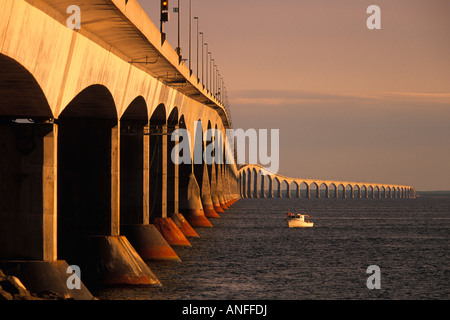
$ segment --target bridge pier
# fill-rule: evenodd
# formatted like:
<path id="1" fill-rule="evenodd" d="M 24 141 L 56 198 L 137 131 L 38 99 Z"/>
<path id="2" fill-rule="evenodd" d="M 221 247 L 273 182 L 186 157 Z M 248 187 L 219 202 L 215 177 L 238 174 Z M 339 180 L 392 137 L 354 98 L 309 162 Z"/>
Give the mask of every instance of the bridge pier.
<path id="1" fill-rule="evenodd" d="M 265 175 L 261 175 L 261 198 L 266 198 L 265 180 L 266 176 Z"/>
<path id="2" fill-rule="evenodd" d="M 269 196 L 267 197 L 272 198 L 273 198 L 273 178 L 269 176 Z"/>
<path id="3" fill-rule="evenodd" d="M 218 190 L 218 180 L 216 170 L 216 164 L 212 163 L 211 174 L 211 196 L 213 204 L 213 207 L 217 214 L 218 213 L 224 213 L 224 211 L 220 204 L 220 202 Z M 247 196 L 247 189 L 246 182 L 244 179 L 245 192 L 245 196 Z"/>
<path id="4" fill-rule="evenodd" d="M 110 284 L 126 284 L 159 285 L 159 282 L 125 237 L 120 235 L 119 215 L 120 209 L 120 124 L 117 120 L 114 106 L 108 105 L 111 100 L 107 99 L 101 100 L 104 93 L 102 88 L 94 86 L 87 89 L 78 95 L 64 110 L 59 119 L 58 156 L 59 160 L 58 173 L 58 254 L 71 264 L 79 265 L 88 281 L 100 281 Z M 99 105 L 91 111 L 100 113 L 97 115 L 84 113 L 83 105 L 94 96 L 105 105 Z"/>
<path id="5" fill-rule="evenodd" d="M 227 210 L 229 207 L 228 188 L 228 179 L 226 173 L 226 165 L 224 162 L 221 166 L 221 192 L 222 198 L 221 207 L 225 210 Z"/>
<path id="6" fill-rule="evenodd" d="M 168 214 L 168 162 L 170 158 L 168 147 L 168 127 L 166 123 L 165 109 L 164 105 L 159 105 L 154 112 L 150 121 L 150 160 L 150 184 L 149 193 L 150 223 L 154 225 L 170 246 L 191 246 L 190 243 Z"/>
<path id="7" fill-rule="evenodd" d="M 204 162 L 203 169 L 202 193 L 202 202 L 204 213 L 207 218 L 220 218 L 220 217 L 215 210 L 214 207 L 211 195 L 211 191 L 210 180 L 209 178 L 207 164 L 205 163 Z"/>
<path id="8" fill-rule="evenodd" d="M 212 225 L 209 221 L 204 214 L 200 193 L 200 188 L 196 180 L 195 176 L 193 172 L 191 172 L 187 179 L 182 174 L 180 178 L 181 192 L 183 195 L 183 202 L 180 202 L 181 207 L 181 212 L 192 227 L 212 227 Z"/>
<path id="9" fill-rule="evenodd" d="M 2 210 L 0 210 L 0 235 L 0 267 L 5 273 L 18 277 L 30 292 L 37 293 L 50 290 L 63 296 L 83 300 L 89 300 L 94 298 L 82 282 L 81 289 L 73 292 L 66 286 L 68 262 L 58 259 L 57 250 L 57 178 L 58 158 L 57 154 L 58 146 L 58 126 L 53 123 L 42 123 L 42 119 L 35 119 L 31 122 L 20 123 L 14 122 L 9 118 L 0 118 L 0 142 L 2 149 L 0 156 L 0 192 L 2 199 Z"/>
<path id="10" fill-rule="evenodd" d="M 125 235 L 131 244 L 136 250 L 141 258 L 146 261 L 151 260 L 160 260 L 181 261 L 178 256 L 154 224 L 150 224 L 150 136 L 143 132 L 150 132 L 150 127 L 149 123 L 146 119 L 147 115 L 144 107 L 141 120 L 131 119 L 127 118 L 127 113 L 122 117 L 121 124 L 122 129 L 120 141 L 120 153 L 121 157 L 120 168 L 120 185 L 121 189 L 120 196 L 121 234 Z M 170 204 L 172 206 L 178 206 L 178 197 L 177 194 Z M 170 180 L 178 180 L 175 173 L 175 177 L 171 175 L 169 176 Z M 134 109 L 132 104 L 127 110 L 131 112 Z"/>

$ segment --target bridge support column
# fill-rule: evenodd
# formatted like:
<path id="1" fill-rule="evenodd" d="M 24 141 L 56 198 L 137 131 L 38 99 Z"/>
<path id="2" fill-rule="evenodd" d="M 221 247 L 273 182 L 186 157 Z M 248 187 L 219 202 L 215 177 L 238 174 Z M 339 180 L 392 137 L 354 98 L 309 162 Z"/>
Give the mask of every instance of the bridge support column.
<path id="1" fill-rule="evenodd" d="M 203 171 L 202 192 L 202 202 L 204 213 L 207 218 L 220 218 L 220 217 L 215 210 L 211 196 L 211 190 L 210 181 L 208 173 L 208 170 L 206 162 L 205 162 L 203 166 Z"/>
<path id="2" fill-rule="evenodd" d="M 189 223 L 192 227 L 212 227 L 212 225 L 209 221 L 204 214 L 202 203 L 200 195 L 200 188 L 196 180 L 194 173 L 192 172 L 189 177 L 187 186 L 187 190 L 182 192 L 187 192 L 187 201 L 183 204 L 184 208 L 183 212 L 186 212 L 185 218 Z"/>
<path id="3" fill-rule="evenodd" d="M 265 180 L 265 175 L 262 174 L 261 177 L 261 198 L 266 198 Z"/>
<path id="4" fill-rule="evenodd" d="M 220 206 L 222 209 L 223 210 L 227 210 L 228 208 L 225 203 L 224 193 L 223 195 L 224 188 L 223 169 L 223 165 L 218 165 L 217 176 L 217 183 L 216 185 L 218 198 Z"/>
<path id="5" fill-rule="evenodd" d="M 254 172 L 253 189 L 253 198 L 259 198 L 258 181 L 258 173 L 256 172 Z"/>
<path id="6" fill-rule="evenodd" d="M 84 281 L 91 282 L 101 282 L 105 284 L 137 284 L 153 286 L 161 284 L 136 251 L 124 236 L 120 234 L 120 188 L 121 174 L 120 165 L 121 161 L 120 152 L 121 135 L 120 124 L 116 119 L 104 119 L 71 117 L 71 110 L 81 107 L 75 103 L 66 107 L 59 120 L 59 128 L 58 155 L 59 159 L 58 196 L 58 255 L 65 258 L 70 264 L 78 265 L 84 273 Z M 79 108 L 77 115 L 84 110 Z"/>
<path id="7" fill-rule="evenodd" d="M 301 192 L 300 184 L 297 184 L 297 189 L 296 190 L 297 194 L 297 198 L 301 199 L 299 198 L 301 198 L 301 194 L 300 190 Z"/>
<path id="8" fill-rule="evenodd" d="M 50 291 L 78 300 L 90 300 L 94 298 L 82 282 L 80 290 L 69 290 L 66 285 L 68 264 L 65 260 L 58 260 L 57 251 L 57 194 L 58 158 L 57 154 L 58 142 L 58 126 L 54 124 L 22 124 L 12 123 L 4 124 L 0 124 L 0 141 L 2 148 L 0 155 L 0 192 L 2 199 L 2 210 L 0 210 L 0 232 L 1 236 L 0 267 L 7 275 L 15 276 L 19 278 L 30 292 L 35 293 Z M 33 139 L 34 145 L 27 144 L 25 139 Z M 43 136 L 38 136 L 33 132 L 39 132 Z"/>
<path id="9" fill-rule="evenodd" d="M 269 175 L 269 196 L 267 197 L 272 198 L 273 198 L 273 177 L 272 179 Z"/>
<path id="10" fill-rule="evenodd" d="M 291 193 L 290 186 L 291 185 L 287 184 L 287 191 L 286 189 L 287 193 L 287 198 L 291 198 Z"/>
<path id="11" fill-rule="evenodd" d="M 153 160 L 150 167 L 150 180 L 154 180 L 156 182 L 150 184 L 153 188 L 149 193 L 156 196 L 150 206 L 152 210 L 150 214 L 150 222 L 155 225 L 156 228 L 171 246 L 191 246 L 185 235 L 180 230 L 172 219 L 168 215 L 168 197 L 167 193 L 168 183 L 168 134 L 168 129 L 167 125 L 155 124 L 156 132 L 150 135 L 150 152 L 153 156 Z"/>
<path id="12" fill-rule="evenodd" d="M 330 186 L 326 185 L 326 191 L 325 189 L 326 193 L 326 197 L 327 199 L 330 198 L 329 187 Z"/>
<path id="13" fill-rule="evenodd" d="M 221 166 L 223 167 L 222 172 L 222 193 L 224 202 L 223 203 L 223 204 L 226 210 L 227 209 L 231 206 L 230 199 L 230 182 L 228 174 L 228 169 L 226 164 L 225 163 Z"/>
<path id="14" fill-rule="evenodd" d="M 149 135 L 123 135 L 121 139 L 121 234 L 125 235 L 131 244 L 136 250 L 141 258 L 146 261 L 151 260 L 162 260 L 181 261 L 176 253 L 154 225 L 150 223 L 149 193 L 150 183 L 150 139 Z M 141 125 L 136 129 L 145 132 L 149 132 L 148 122 L 146 125 Z M 176 193 L 173 205 L 178 211 L 178 197 Z M 125 125 L 129 127 L 132 125 L 124 121 Z M 143 190 L 141 196 L 139 196 L 139 190 Z M 141 151 L 138 149 L 141 144 Z"/>
<path id="15" fill-rule="evenodd" d="M 211 174 L 211 180 L 210 184 L 211 188 L 211 196 L 213 204 L 214 209 L 218 214 L 220 213 L 224 213 L 224 211 L 221 206 L 220 203 L 218 191 L 218 183 L 216 169 L 216 164 L 212 163 Z M 247 191 L 247 183 L 244 178 L 243 184 L 244 182 L 244 192 L 245 196 L 248 196 Z"/>
<path id="16" fill-rule="evenodd" d="M 249 171 L 247 175 L 247 197 L 249 198 L 253 198 L 253 176 L 251 171 Z"/>

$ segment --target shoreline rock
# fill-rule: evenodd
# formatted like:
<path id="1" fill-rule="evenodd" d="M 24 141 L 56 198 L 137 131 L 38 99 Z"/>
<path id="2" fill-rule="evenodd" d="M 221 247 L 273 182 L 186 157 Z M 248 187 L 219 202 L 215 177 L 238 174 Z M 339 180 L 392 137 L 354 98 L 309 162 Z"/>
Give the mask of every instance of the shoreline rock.
<path id="1" fill-rule="evenodd" d="M 67 299 L 56 293 L 49 291 L 43 292 L 37 293 L 39 294 L 29 292 L 19 279 L 15 276 L 7 275 L 0 269 L 0 300 L 74 300 L 71 298 Z"/>

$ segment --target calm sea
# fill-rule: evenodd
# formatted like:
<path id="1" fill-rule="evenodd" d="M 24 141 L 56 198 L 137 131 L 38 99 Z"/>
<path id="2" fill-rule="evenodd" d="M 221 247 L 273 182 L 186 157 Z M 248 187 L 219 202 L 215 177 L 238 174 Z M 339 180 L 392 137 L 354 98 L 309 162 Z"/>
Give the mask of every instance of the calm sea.
<path id="1" fill-rule="evenodd" d="M 256 199 L 240 200 L 219 219 L 211 219 L 215 228 L 197 228 L 200 238 L 191 240 L 192 248 L 174 248 L 182 260 L 182 263 L 150 262 L 149 266 L 163 284 L 162 288 L 109 288 L 92 292 L 98 299 L 119 300 L 235 300 L 364 299 L 450 299 L 450 197 L 425 197 L 414 199 Z M 288 228 L 284 220 L 285 214 L 289 211 L 306 213 L 315 224 L 313 228 Z M 369 275 L 365 272 L 371 264 L 380 267 L 381 289 L 369 290 L 366 285 Z"/>

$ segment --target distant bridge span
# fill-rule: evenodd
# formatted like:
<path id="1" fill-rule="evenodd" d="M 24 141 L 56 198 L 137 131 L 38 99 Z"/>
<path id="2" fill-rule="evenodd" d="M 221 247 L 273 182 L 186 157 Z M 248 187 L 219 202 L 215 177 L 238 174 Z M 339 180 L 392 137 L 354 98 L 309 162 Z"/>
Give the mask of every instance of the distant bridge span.
<path id="1" fill-rule="evenodd" d="M 301 198 L 301 197 L 309 198 L 314 197 L 318 198 L 322 197 L 329 198 L 407 198 L 416 198 L 416 191 L 413 186 L 393 184 L 347 181 L 316 179 L 294 178 L 272 173 L 260 165 L 253 164 L 243 166 L 239 169 L 240 191 L 241 197 L 246 198 L 283 198 L 282 187 L 283 182 L 287 185 L 287 192 L 285 197 L 289 198 L 294 197 Z M 278 188 L 274 194 L 274 182 L 278 182 Z M 302 184 L 305 189 L 303 197 L 301 191 Z M 268 194 L 265 184 L 268 178 Z M 291 184 L 294 184 L 295 190 L 291 190 Z M 334 189 L 332 193 L 330 189 Z"/>

